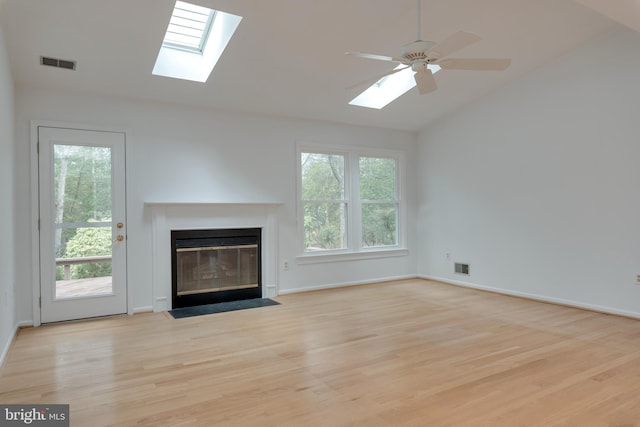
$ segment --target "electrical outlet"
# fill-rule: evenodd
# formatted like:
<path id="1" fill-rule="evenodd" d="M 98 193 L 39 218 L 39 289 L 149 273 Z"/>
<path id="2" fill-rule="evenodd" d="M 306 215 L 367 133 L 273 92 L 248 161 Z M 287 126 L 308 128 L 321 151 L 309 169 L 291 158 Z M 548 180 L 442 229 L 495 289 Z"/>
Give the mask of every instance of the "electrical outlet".
<path id="1" fill-rule="evenodd" d="M 289 264 L 288 260 L 284 260 L 283 264 L 283 268 L 284 270 L 288 270 L 289 268 Z"/>
<path id="2" fill-rule="evenodd" d="M 447 261 L 451 261 L 452 258 L 451 253 L 448 252 L 445 254 L 446 258 Z"/>

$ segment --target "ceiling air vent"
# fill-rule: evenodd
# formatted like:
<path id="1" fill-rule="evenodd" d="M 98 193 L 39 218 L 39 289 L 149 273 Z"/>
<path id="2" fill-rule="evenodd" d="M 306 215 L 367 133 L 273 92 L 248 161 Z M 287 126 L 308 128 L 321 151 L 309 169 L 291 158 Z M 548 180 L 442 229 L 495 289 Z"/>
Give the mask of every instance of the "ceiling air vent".
<path id="1" fill-rule="evenodd" d="M 459 263 L 455 263 L 455 273 L 467 275 L 469 275 L 469 264 Z"/>
<path id="2" fill-rule="evenodd" d="M 41 56 L 40 61 L 41 65 L 49 66 L 71 70 L 75 70 L 76 66 L 76 61 L 65 60 L 48 57 Z"/>

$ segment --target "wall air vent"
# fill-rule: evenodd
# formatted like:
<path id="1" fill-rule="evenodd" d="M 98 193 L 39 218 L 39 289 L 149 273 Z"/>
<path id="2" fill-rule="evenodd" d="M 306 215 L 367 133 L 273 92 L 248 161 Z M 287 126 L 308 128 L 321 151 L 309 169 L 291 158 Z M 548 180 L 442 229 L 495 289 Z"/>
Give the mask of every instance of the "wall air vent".
<path id="1" fill-rule="evenodd" d="M 76 70 L 76 61 L 65 60 L 48 57 L 40 56 L 40 64 L 43 65 L 72 70 Z"/>
<path id="2" fill-rule="evenodd" d="M 457 263 L 455 263 L 455 273 L 467 275 L 469 275 L 469 264 Z"/>

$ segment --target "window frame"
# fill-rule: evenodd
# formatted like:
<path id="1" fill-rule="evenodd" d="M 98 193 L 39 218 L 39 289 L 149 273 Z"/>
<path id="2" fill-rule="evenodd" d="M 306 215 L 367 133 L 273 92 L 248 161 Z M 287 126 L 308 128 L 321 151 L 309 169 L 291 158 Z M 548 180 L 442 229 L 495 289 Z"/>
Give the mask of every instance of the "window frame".
<path id="1" fill-rule="evenodd" d="M 298 263 L 308 263 L 341 261 L 361 259 L 382 258 L 407 255 L 408 251 L 406 247 L 407 209 L 404 193 L 406 170 L 405 154 L 403 151 L 362 147 L 327 145 L 322 145 L 311 143 L 296 143 L 296 177 L 297 235 L 298 255 L 296 259 Z M 345 198 L 347 219 L 346 224 L 346 247 L 342 249 L 329 249 L 311 252 L 305 251 L 304 208 L 304 202 L 302 198 L 302 153 L 312 153 L 344 156 L 345 162 Z M 360 197 L 360 176 L 359 163 L 361 157 L 386 158 L 394 159 L 396 163 L 396 191 L 398 208 L 396 229 L 397 237 L 397 244 L 391 245 L 364 247 L 362 240 L 362 201 Z"/>

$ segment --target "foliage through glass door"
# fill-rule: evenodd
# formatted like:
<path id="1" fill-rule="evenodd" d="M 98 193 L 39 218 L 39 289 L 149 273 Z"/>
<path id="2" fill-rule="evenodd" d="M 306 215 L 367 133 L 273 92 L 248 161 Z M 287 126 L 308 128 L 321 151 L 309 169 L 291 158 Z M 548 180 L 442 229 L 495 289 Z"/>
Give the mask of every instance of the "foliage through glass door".
<path id="1" fill-rule="evenodd" d="M 111 148 L 105 147 L 54 144 L 54 214 L 55 234 L 54 239 L 56 262 L 56 299 L 74 297 L 107 294 L 112 292 L 112 221 Z"/>

